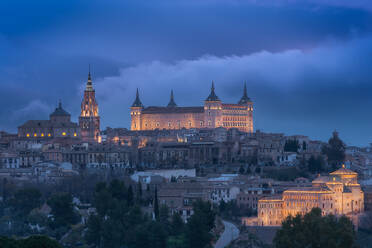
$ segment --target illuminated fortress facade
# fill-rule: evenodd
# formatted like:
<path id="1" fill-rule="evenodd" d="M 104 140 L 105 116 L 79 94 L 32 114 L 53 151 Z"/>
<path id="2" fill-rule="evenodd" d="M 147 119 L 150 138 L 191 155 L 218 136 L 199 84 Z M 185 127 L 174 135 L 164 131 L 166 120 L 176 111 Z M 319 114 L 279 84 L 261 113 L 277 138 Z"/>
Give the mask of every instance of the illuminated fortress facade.
<path id="1" fill-rule="evenodd" d="M 204 102 L 204 106 L 192 107 L 179 107 L 175 102 L 173 92 L 172 90 L 171 93 L 170 100 L 167 106 L 154 106 L 144 107 L 140 99 L 138 89 L 137 91 L 135 100 L 130 109 L 131 119 L 131 131 L 165 129 L 215 128 L 222 127 L 227 129 L 236 128 L 245 132 L 253 132 L 253 103 L 248 96 L 246 85 L 244 85 L 243 95 L 237 104 L 223 103 L 218 97 L 215 92 L 214 83 L 212 82 L 211 92 Z"/>

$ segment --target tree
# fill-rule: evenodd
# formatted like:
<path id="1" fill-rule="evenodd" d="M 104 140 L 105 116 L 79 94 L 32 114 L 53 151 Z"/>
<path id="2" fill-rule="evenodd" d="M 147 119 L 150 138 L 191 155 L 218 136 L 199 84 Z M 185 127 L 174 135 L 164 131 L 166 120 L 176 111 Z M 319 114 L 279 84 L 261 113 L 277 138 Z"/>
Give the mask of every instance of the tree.
<path id="1" fill-rule="evenodd" d="M 46 236 L 41 236 L 37 235 L 35 236 L 31 236 L 25 239 L 16 240 L 12 238 L 6 237 L 0 237 L 0 247 L 3 248 L 62 248 L 62 247 L 57 241 L 50 238 Z"/>
<path id="2" fill-rule="evenodd" d="M 174 213 L 176 214 L 173 214 L 170 226 L 170 234 L 174 236 L 177 236 L 182 234 L 184 230 L 185 226 L 185 225 L 181 217 L 178 213 Z"/>
<path id="3" fill-rule="evenodd" d="M 79 219 L 77 215 L 75 213 L 73 207 L 72 201 L 72 197 L 70 194 L 66 193 L 61 193 L 53 195 L 48 201 L 48 204 L 51 208 L 51 213 L 53 214 L 54 220 L 52 227 L 57 228 L 57 227 L 66 226 L 77 223 Z"/>
<path id="4" fill-rule="evenodd" d="M 304 215 L 298 215 L 294 217 L 288 216 L 282 224 L 281 229 L 277 231 L 274 242 L 276 248 L 299 248 L 306 247 L 329 248 L 351 248 L 356 246 L 355 238 L 356 239 L 352 223 L 347 217 L 343 216 L 338 218 L 333 215 L 322 216 L 320 208 L 314 208 L 312 211 Z"/>
<path id="5" fill-rule="evenodd" d="M 239 169 L 239 174 L 244 174 L 245 171 L 243 166 L 241 165 Z"/>
<path id="6" fill-rule="evenodd" d="M 86 233 L 85 238 L 88 244 L 93 244 L 98 247 L 101 246 L 102 240 L 102 219 L 97 215 L 91 215 L 88 220 L 87 226 L 88 228 Z"/>
<path id="7" fill-rule="evenodd" d="M 13 239 L 8 237 L 2 236 L 0 236 L 0 247 L 5 248 L 19 248 L 19 245 L 17 244 L 16 240 Z"/>
<path id="8" fill-rule="evenodd" d="M 155 219 L 158 220 L 159 218 L 159 205 L 157 192 L 157 188 L 155 188 L 154 204 L 154 211 Z"/>
<path id="9" fill-rule="evenodd" d="M 208 202 L 204 202 L 198 199 L 193 205 L 194 214 L 190 217 L 187 223 L 186 228 L 186 240 L 188 247 L 193 248 L 204 248 L 208 244 L 209 244 L 212 238 L 210 231 L 214 227 L 215 215 L 211 208 L 211 204 Z"/>
<path id="10" fill-rule="evenodd" d="M 141 202 L 142 196 L 143 194 L 142 189 L 142 185 L 140 181 L 139 181 L 137 185 L 137 201 L 140 202 Z"/>
<path id="11" fill-rule="evenodd" d="M 308 170 L 313 173 L 318 173 L 322 171 L 323 171 L 324 162 L 322 157 L 320 156 L 316 157 L 316 159 L 313 155 L 309 158 L 308 163 Z"/>
<path id="12" fill-rule="evenodd" d="M 123 181 L 120 181 L 116 179 L 115 179 L 111 181 L 109 187 L 108 186 L 108 191 L 114 199 L 115 198 L 119 200 L 123 200 L 126 199 L 127 195 L 126 188 Z M 101 190 L 105 189 L 106 188 L 101 188 Z"/>
<path id="13" fill-rule="evenodd" d="M 127 198 L 127 202 L 129 206 L 132 206 L 134 202 L 134 199 L 133 188 L 131 184 L 128 188 Z"/>
<path id="14" fill-rule="evenodd" d="M 169 208 L 166 206 L 168 205 L 162 204 L 159 211 L 159 218 L 160 224 L 161 222 L 164 226 L 168 226 L 169 224 Z"/>
<path id="15" fill-rule="evenodd" d="M 32 236 L 25 239 L 18 241 L 19 244 L 19 248 L 62 248 L 62 247 L 57 241 L 50 238 L 46 236 Z"/>
<path id="16" fill-rule="evenodd" d="M 339 138 L 338 133 L 337 131 L 333 132 L 333 135 L 329 140 L 327 145 L 323 146 L 322 151 L 327 157 L 328 164 L 332 165 L 333 170 L 334 169 L 341 165 L 341 163 L 343 163 L 345 159 L 345 151 L 346 147 L 343 141 Z"/>
<path id="17" fill-rule="evenodd" d="M 27 188 L 29 189 L 21 189 L 16 192 L 14 196 L 15 197 L 11 199 L 10 204 L 14 210 L 16 215 L 23 217 L 24 217 L 29 214 L 31 210 L 41 205 L 41 194 L 39 190 L 37 189 L 31 188 Z"/>

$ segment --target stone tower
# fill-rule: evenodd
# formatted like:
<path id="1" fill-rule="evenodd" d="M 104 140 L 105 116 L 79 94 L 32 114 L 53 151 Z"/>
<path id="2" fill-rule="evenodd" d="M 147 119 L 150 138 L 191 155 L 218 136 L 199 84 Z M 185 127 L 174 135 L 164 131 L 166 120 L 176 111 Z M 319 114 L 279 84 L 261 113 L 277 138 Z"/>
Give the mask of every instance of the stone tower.
<path id="1" fill-rule="evenodd" d="M 252 133 L 253 131 L 253 103 L 247 94 L 247 90 L 246 83 L 244 83 L 244 88 L 243 95 L 239 101 L 238 104 L 244 106 L 246 111 L 243 111 L 241 116 L 243 125 L 242 129 L 246 132 L 248 132 Z"/>
<path id="2" fill-rule="evenodd" d="M 215 128 L 220 127 L 223 125 L 222 118 L 222 103 L 221 101 L 215 93 L 215 91 L 214 82 L 212 81 L 211 91 L 204 104 L 204 121 L 203 125 L 200 126 L 202 127 L 211 128 Z"/>
<path id="3" fill-rule="evenodd" d="M 100 142 L 100 117 L 98 111 L 98 104 L 95 97 L 95 91 L 92 84 L 91 76 L 89 71 L 88 75 L 88 79 L 84 93 L 84 97 L 81 104 L 81 114 L 79 118 L 79 123 L 81 135 L 82 139 L 86 141 L 93 141 Z"/>
<path id="4" fill-rule="evenodd" d="M 130 109 L 131 109 L 131 130 L 133 131 L 137 130 L 141 130 L 141 113 L 144 107 L 141 101 L 140 101 L 138 88 L 137 88 L 135 100 Z"/>

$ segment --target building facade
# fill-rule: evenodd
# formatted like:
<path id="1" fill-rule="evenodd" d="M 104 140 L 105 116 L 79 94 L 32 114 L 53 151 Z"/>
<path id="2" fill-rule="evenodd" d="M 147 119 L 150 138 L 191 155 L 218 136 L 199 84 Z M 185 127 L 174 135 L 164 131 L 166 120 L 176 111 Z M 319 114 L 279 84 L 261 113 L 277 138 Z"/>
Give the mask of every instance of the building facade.
<path id="1" fill-rule="evenodd" d="M 258 203 L 258 225 L 265 226 L 279 226 L 286 217 L 290 215 L 295 216 L 298 214 L 305 214 L 313 208 L 320 208 L 322 211 L 322 215 L 332 214 L 337 216 L 344 215 L 350 217 L 354 224 L 358 225 L 358 215 L 364 212 L 364 194 L 357 180 L 358 174 L 344 167 L 326 176 L 319 177 L 314 180 L 311 187 L 299 187 L 285 190 L 281 196 L 271 197 L 260 199 Z"/>
<path id="2" fill-rule="evenodd" d="M 228 104 L 221 101 L 215 93 L 214 83 L 212 81 L 212 85 L 210 94 L 204 102 L 204 106 L 196 107 L 178 107 L 174 99 L 173 90 L 171 93 L 170 101 L 166 107 L 154 106 L 144 107 L 139 97 L 139 93 L 137 88 L 136 98 L 131 108 L 131 131 L 163 129 L 180 129 L 184 128 L 188 129 L 195 128 L 212 128 L 223 127 L 227 129 L 236 128 L 242 131 L 251 133 L 253 130 L 253 103 L 248 96 L 247 93 L 246 85 L 244 85 L 244 89 L 243 96 L 237 104 Z"/>
<path id="3" fill-rule="evenodd" d="M 81 138 L 85 141 L 99 141 L 100 135 L 100 118 L 98 110 L 98 104 L 95 97 L 95 91 L 93 87 L 90 72 L 89 73 L 85 91 L 84 92 L 84 96 L 81 105 L 81 113 L 79 117 L 79 125 L 81 132 Z"/>
<path id="4" fill-rule="evenodd" d="M 50 114 L 50 120 L 30 120 L 18 127 L 18 138 L 34 139 L 41 140 L 51 138 L 80 138 L 80 129 L 77 123 L 71 122 L 71 115 L 63 109 L 61 101 L 58 106 L 53 113 Z"/>

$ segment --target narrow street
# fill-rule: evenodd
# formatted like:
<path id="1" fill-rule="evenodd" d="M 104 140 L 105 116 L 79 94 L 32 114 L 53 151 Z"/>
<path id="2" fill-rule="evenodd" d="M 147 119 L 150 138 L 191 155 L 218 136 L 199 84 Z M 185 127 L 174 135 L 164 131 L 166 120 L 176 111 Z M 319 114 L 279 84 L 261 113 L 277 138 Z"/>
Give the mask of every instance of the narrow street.
<path id="1" fill-rule="evenodd" d="M 223 221 L 223 222 L 225 229 L 224 231 L 216 243 L 214 247 L 215 248 L 224 248 L 239 236 L 239 230 L 233 223 L 225 221 Z"/>

